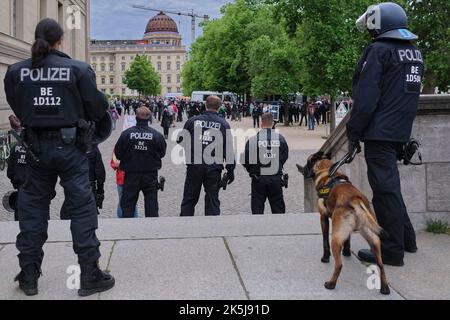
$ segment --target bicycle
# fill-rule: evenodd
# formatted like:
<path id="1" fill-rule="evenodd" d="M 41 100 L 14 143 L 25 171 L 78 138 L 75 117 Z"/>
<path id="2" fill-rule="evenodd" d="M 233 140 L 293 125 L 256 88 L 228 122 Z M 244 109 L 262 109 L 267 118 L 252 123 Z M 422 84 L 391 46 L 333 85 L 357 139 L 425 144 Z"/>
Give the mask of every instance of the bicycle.
<path id="1" fill-rule="evenodd" d="M 11 154 L 11 138 L 9 134 L 5 134 L 1 136 L 0 137 L 0 171 L 3 171 L 6 167 L 7 162 Z"/>

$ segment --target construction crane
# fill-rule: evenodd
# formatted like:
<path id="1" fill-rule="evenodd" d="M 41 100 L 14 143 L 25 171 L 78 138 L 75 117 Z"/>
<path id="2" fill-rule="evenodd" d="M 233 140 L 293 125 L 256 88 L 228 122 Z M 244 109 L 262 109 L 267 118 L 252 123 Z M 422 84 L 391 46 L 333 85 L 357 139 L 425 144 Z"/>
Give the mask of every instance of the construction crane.
<path id="1" fill-rule="evenodd" d="M 204 15 L 202 16 L 195 13 L 193 9 L 191 9 L 191 12 L 177 12 L 166 10 L 160 10 L 141 5 L 134 5 L 131 7 L 138 9 L 140 9 L 150 11 L 161 12 L 182 16 L 187 16 L 191 17 L 192 21 L 191 30 L 191 37 L 192 43 L 194 43 L 196 39 L 196 18 L 202 18 L 206 23 L 209 19 L 209 15 Z"/>

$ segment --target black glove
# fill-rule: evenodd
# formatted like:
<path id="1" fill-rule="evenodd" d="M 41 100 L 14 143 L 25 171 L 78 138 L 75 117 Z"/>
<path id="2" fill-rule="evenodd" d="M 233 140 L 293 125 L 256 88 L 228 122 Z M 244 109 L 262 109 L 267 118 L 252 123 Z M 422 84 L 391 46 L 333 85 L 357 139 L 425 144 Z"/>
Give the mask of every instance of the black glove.
<path id="1" fill-rule="evenodd" d="M 234 182 L 235 178 L 235 176 L 234 171 L 228 171 L 228 185 L 230 185 Z"/>
<path id="2" fill-rule="evenodd" d="M 101 209 L 103 208 L 103 204 L 105 197 L 104 193 L 99 193 L 97 192 L 96 196 L 96 200 L 97 208 Z"/>
<path id="3" fill-rule="evenodd" d="M 354 141 L 349 141 L 348 148 L 349 154 L 352 156 L 356 149 L 356 152 L 357 154 L 361 153 L 361 146 L 359 141 L 357 140 L 352 140 Z"/>

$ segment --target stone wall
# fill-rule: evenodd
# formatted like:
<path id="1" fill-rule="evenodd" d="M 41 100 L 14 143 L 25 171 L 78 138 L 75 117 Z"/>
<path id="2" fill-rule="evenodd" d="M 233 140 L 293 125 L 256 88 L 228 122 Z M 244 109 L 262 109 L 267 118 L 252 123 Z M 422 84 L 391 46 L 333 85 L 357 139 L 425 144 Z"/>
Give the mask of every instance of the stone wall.
<path id="1" fill-rule="evenodd" d="M 413 137 L 421 142 L 421 149 L 424 165 L 420 166 L 405 166 L 399 162 L 399 169 L 401 176 L 402 190 L 407 208 L 414 225 L 418 229 L 424 229 L 427 219 L 438 219 L 450 222 L 450 95 L 422 95 L 420 102 L 419 111 L 413 127 Z M 367 169 L 363 152 L 356 157 L 353 163 L 345 166 L 340 170 L 349 176 L 352 182 L 356 186 L 371 199 L 372 193 L 367 180 Z M 340 160 L 347 152 L 347 143 L 345 126 L 348 120 L 348 116 L 324 144 L 321 150 L 327 153 L 331 152 L 335 161 Z M 305 180 L 305 212 L 317 212 L 316 203 L 317 197 L 312 180 Z"/>

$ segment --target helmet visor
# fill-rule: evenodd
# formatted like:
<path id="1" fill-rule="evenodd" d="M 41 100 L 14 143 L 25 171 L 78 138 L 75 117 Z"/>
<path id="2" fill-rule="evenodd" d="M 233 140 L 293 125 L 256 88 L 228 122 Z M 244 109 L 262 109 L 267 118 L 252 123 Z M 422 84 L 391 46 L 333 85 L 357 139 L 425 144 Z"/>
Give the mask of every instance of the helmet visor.
<path id="1" fill-rule="evenodd" d="M 356 28 L 359 30 L 357 31 L 363 32 L 367 31 L 367 12 L 364 13 L 364 14 L 357 19 L 356 24 Z"/>
<path id="2" fill-rule="evenodd" d="M 381 15 L 380 6 L 378 5 L 371 5 L 362 16 L 358 18 L 356 22 L 356 26 L 357 28 L 360 32 L 364 32 L 368 30 L 372 30 L 381 29 Z"/>

